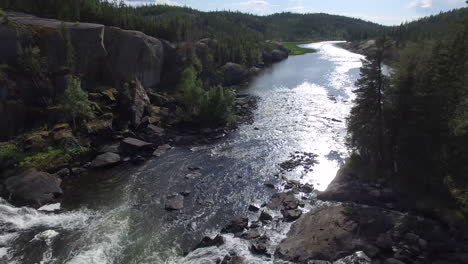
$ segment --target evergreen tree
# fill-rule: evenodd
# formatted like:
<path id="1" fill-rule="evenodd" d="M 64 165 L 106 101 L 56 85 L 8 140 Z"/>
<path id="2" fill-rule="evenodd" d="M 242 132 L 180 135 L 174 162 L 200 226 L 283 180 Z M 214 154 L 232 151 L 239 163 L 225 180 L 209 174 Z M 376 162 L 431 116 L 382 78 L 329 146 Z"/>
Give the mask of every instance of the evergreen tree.
<path id="1" fill-rule="evenodd" d="M 82 90 L 81 86 L 81 82 L 79 78 L 71 78 L 69 81 L 68 86 L 61 101 L 61 106 L 65 113 L 70 117 L 73 124 L 74 128 L 76 128 L 76 118 L 90 118 L 94 116 L 94 114 L 91 107 L 91 103 L 88 98 L 88 94 Z"/>

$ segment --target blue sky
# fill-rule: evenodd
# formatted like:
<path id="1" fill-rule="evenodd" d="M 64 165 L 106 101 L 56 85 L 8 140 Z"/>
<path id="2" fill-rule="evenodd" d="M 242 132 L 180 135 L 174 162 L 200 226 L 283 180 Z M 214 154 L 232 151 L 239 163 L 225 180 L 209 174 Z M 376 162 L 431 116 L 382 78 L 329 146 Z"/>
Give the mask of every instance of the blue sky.
<path id="1" fill-rule="evenodd" d="M 399 24 L 402 22 L 413 20 L 417 18 L 457 8 L 466 6 L 465 0 L 226 0 L 126 0 L 129 4 L 136 5 L 147 3 L 162 3 L 176 5 L 189 6 L 199 10 L 209 11 L 210 10 L 235 10 L 262 15 L 285 11 L 301 13 L 316 13 L 320 12 L 355 17 L 387 25 Z"/>

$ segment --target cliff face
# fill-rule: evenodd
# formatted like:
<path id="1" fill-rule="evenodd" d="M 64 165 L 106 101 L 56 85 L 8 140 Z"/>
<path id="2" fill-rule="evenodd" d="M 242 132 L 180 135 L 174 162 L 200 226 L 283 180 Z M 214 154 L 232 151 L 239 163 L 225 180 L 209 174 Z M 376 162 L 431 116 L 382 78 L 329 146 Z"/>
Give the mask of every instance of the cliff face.
<path id="1" fill-rule="evenodd" d="M 40 49 L 41 71 L 47 76 L 46 81 L 42 80 L 35 82 L 25 77 L 23 73 L 14 70 L 9 73 L 7 78 L 0 78 L 0 141 L 4 140 L 39 125 L 57 122 L 56 113 L 50 111 L 50 102 L 58 98 L 66 88 L 70 67 L 83 79 L 84 88 L 89 92 L 95 92 L 98 83 L 120 88 L 124 82 L 139 80 L 146 90 L 157 87 L 160 83 L 163 64 L 167 64 L 165 53 L 174 53 L 170 45 L 163 45 L 162 41 L 139 32 L 120 29 L 97 24 L 64 22 L 52 19 L 46 19 L 20 13 L 9 13 L 7 20 L 0 20 L 0 64 L 19 68 L 19 60 L 18 47 L 36 46 Z"/>

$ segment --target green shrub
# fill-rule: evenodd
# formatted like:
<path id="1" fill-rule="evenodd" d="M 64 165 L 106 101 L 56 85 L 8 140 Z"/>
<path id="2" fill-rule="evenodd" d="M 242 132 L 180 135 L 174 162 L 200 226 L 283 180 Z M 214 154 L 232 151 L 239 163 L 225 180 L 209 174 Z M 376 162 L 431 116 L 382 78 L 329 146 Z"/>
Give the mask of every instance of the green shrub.
<path id="1" fill-rule="evenodd" d="M 235 93 L 230 89 L 219 86 L 211 88 L 206 92 L 202 98 L 201 102 L 199 115 L 200 119 L 204 124 L 213 125 L 222 125 L 226 124 L 230 125 L 235 122 L 234 115 L 232 112 L 233 107 L 235 98 Z"/>
<path id="2" fill-rule="evenodd" d="M 41 60 L 40 49 L 36 46 L 31 46 L 29 45 L 24 47 L 19 44 L 17 48 L 18 54 L 18 61 L 19 67 L 24 73 L 29 75 L 34 79 L 42 79 L 43 77 L 42 64 Z"/>
<path id="3" fill-rule="evenodd" d="M 6 12 L 2 9 L 0 7 L 0 18 L 2 18 L 6 16 Z"/>
<path id="4" fill-rule="evenodd" d="M 15 159 L 17 160 L 21 158 L 23 154 L 22 150 L 14 143 L 10 142 L 2 142 L 4 143 L 0 143 L 0 162 L 1 160 L 10 159 Z"/>
<path id="5" fill-rule="evenodd" d="M 72 78 L 69 82 L 64 94 L 61 100 L 61 107 L 70 118 L 73 123 L 75 129 L 76 127 L 76 118 L 91 118 L 95 115 L 92 109 L 92 102 L 88 100 L 88 95 L 81 87 L 81 83 L 80 79 L 76 78 Z"/>
<path id="6" fill-rule="evenodd" d="M 202 81 L 198 78 L 197 73 L 194 67 L 187 67 L 182 74 L 181 82 L 178 87 L 179 93 L 178 100 L 182 108 L 181 116 L 185 122 L 196 123 L 207 126 L 231 124 L 235 122 L 235 119 L 232 110 L 234 104 L 235 94 L 231 89 L 219 86 L 213 87 L 206 91 L 202 88 Z"/>

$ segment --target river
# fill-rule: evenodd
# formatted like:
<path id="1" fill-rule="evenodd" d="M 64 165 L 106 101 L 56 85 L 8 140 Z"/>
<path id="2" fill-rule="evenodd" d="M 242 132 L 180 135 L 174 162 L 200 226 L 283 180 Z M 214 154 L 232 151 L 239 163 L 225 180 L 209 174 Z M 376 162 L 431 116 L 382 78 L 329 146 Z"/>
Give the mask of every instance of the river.
<path id="1" fill-rule="evenodd" d="M 318 49 L 317 53 L 291 57 L 267 69 L 251 83 L 246 92 L 259 97 L 254 123 L 244 125 L 221 141 L 209 145 L 177 147 L 161 157 L 150 160 L 142 166 L 123 165 L 107 171 L 94 172 L 74 180 L 75 188 L 67 191 L 62 203 L 38 210 L 14 207 L 2 200 L 0 204 L 0 255 L 4 263 L 78 263 L 82 264 L 103 263 L 213 263 L 232 250 L 247 257 L 249 263 L 282 263 L 275 259 L 251 255 L 247 243 L 225 234 L 226 244 L 219 248 L 207 248 L 186 254 L 204 235 L 215 235 L 233 216 L 242 215 L 256 216 L 246 210 L 250 204 L 260 205 L 269 200 L 272 194 L 283 188 L 283 182 L 279 178 L 279 165 L 295 152 L 316 153 L 318 162 L 311 171 L 300 168 L 287 173 L 285 177 L 312 184 L 319 190 L 324 190 L 334 177 L 347 155 L 345 144 L 346 128 L 345 119 L 352 105 L 354 83 L 358 77 L 362 56 L 355 54 L 334 46 L 334 42 L 322 42 L 304 45 Z M 184 200 L 184 209 L 179 212 L 168 212 L 164 209 L 165 199 L 169 194 L 184 191 L 191 192 Z M 267 227 L 272 239 L 277 242 L 284 238 L 290 226 L 284 223 Z M 266 182 L 275 184 L 276 190 L 264 187 Z M 200 167 L 199 171 L 191 172 L 188 167 Z"/>

